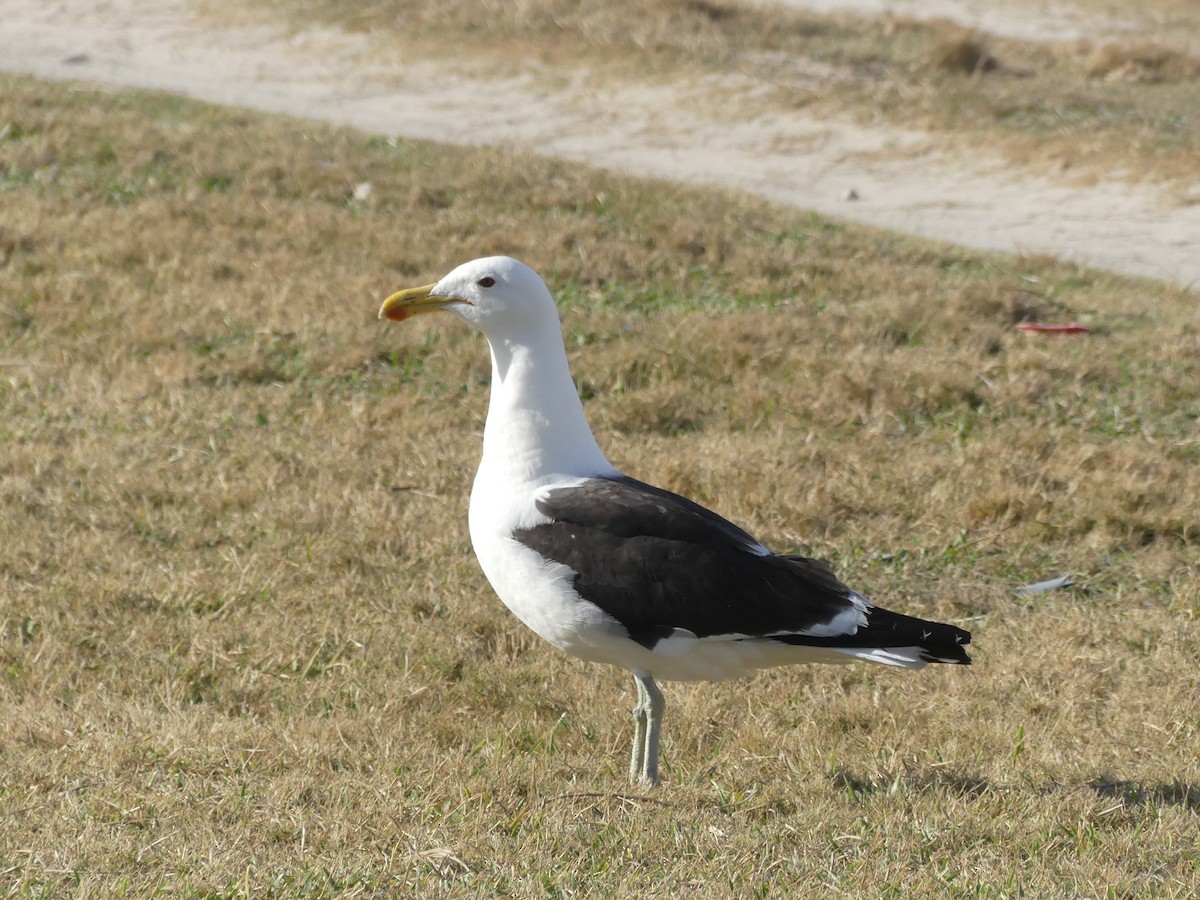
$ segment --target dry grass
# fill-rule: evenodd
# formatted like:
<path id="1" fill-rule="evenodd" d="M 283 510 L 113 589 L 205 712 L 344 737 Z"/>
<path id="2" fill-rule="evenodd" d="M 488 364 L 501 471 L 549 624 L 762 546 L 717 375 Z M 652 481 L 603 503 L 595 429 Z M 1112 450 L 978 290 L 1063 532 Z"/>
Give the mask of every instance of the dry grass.
<path id="1" fill-rule="evenodd" d="M 457 67 L 485 60 L 503 68 L 536 66 L 543 70 L 584 66 L 610 77 L 659 78 L 694 84 L 697 75 L 737 73 L 774 88 L 765 103 L 776 109 L 805 108 L 820 116 L 856 115 L 861 119 L 935 131 L 963 153 L 974 154 L 983 145 L 1034 171 L 1075 172 L 1081 177 L 1160 178 L 1194 181 L 1200 174 L 1200 59 L 1195 48 L 1178 45 L 1180 36 L 1195 33 L 1188 27 L 1150 28 L 1120 42 L 1033 42 L 969 34 L 951 22 L 821 15 L 780 6 L 701 0 L 533 0 L 500 6 L 485 0 L 374 0 L 278 0 L 275 9 L 299 30 L 319 21 L 377 33 L 385 59 L 453 58 Z M 209 0 L 220 16 L 246 15 L 246 11 L 223 0 Z M 1119 59 L 1112 78 L 1096 77 L 1103 59 Z M 728 99 L 716 89 L 712 108 L 721 110 Z"/>
<path id="2" fill-rule="evenodd" d="M 1200 74 L 1200 62 L 1179 51 L 1153 42 L 1131 43 L 1113 43 L 1104 44 L 1092 51 L 1085 63 L 1087 76 L 1113 81 L 1157 82 L 1195 80 Z"/>
<path id="3" fill-rule="evenodd" d="M 990 257 L 838 224 L 748 200 L 487 151 L 398 142 L 167 99 L 3 80 L 0 105 L 0 439 L 0 874 L 14 895 L 169 896 L 552 895 L 1189 896 L 1200 886 L 1196 530 L 1200 348 L 1194 295 L 1040 260 Z M 668 686 L 665 789 L 646 799 L 623 793 L 630 687 L 624 673 L 571 661 L 535 641 L 494 600 L 470 556 L 464 517 L 487 387 L 483 342 L 449 319 L 386 329 L 373 320 L 379 298 L 396 287 L 432 279 L 466 257 L 509 251 L 541 269 L 562 298 L 572 361 L 600 440 L 627 470 L 707 500 L 775 545 L 828 556 L 853 584 L 893 606 L 962 623 L 975 630 L 977 666 L 907 675 L 862 667 L 776 671 L 733 685 Z M 1087 339 L 1031 340 L 1011 327 L 1023 318 L 1084 321 L 1096 329 Z M 1078 589 L 1019 600 L 1012 586 L 1071 570 Z"/>

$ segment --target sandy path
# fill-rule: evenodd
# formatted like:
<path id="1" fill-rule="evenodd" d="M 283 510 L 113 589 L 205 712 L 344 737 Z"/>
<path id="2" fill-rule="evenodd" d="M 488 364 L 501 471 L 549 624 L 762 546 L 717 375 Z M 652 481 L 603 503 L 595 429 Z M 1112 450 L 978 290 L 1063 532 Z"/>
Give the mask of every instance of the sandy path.
<path id="1" fill-rule="evenodd" d="M 1086 187 L 1014 175 L 998 162 L 950 158 L 927 134 L 814 119 L 800 112 L 720 122 L 704 117 L 709 102 L 688 102 L 688 96 L 713 90 L 751 95 L 760 87 L 749 80 L 685 86 L 632 86 L 533 70 L 518 77 L 490 78 L 486 73 L 447 75 L 445 65 L 382 63 L 367 37 L 315 30 L 291 38 L 275 28 L 221 27 L 194 18 L 185 0 L 0 0 L 0 69 L 56 79 L 77 79 L 164 90 L 208 100 L 347 124 L 373 132 L 464 143 L 512 146 L 638 173 L 745 189 L 777 201 L 860 221 L 984 249 L 1056 255 L 1111 269 L 1190 285 L 1200 283 L 1200 204 L 1172 189 L 1118 183 Z"/>

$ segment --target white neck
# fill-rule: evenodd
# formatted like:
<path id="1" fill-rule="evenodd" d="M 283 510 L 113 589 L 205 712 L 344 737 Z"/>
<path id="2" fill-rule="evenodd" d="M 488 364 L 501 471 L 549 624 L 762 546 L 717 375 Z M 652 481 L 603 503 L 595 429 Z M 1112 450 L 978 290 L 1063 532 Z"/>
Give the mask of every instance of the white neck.
<path id="1" fill-rule="evenodd" d="M 488 479 L 505 479 L 512 483 L 542 482 L 551 476 L 578 476 L 610 474 L 614 472 L 593 437 L 569 371 L 557 319 L 548 322 L 535 334 L 524 333 L 519 340 L 490 335 L 492 377 L 489 410 L 485 427 L 481 474 L 486 470 Z"/>

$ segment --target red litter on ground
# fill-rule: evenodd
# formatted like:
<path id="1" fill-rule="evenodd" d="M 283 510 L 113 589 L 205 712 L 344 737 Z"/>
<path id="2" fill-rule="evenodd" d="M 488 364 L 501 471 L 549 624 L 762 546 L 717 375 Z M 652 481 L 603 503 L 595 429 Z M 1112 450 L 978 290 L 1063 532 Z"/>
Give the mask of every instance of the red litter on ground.
<path id="1" fill-rule="evenodd" d="M 1027 334 L 1036 334 L 1040 333 L 1072 335 L 1090 333 L 1090 328 L 1075 323 L 1061 324 L 1042 324 L 1030 322 L 1021 322 L 1016 324 L 1016 328 Z"/>

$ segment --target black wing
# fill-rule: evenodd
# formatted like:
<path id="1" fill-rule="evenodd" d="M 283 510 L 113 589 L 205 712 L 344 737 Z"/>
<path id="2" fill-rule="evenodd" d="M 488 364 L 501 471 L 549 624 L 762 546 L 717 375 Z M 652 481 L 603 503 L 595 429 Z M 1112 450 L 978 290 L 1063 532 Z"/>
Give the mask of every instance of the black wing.
<path id="1" fill-rule="evenodd" d="M 576 571 L 575 590 L 621 622 L 635 639 L 650 646 L 679 627 L 702 637 L 719 634 L 763 635 L 781 632 L 802 632 L 829 622 L 851 606 L 850 593 L 823 563 L 815 560 L 772 556 L 744 530 L 687 499 L 628 478 L 618 480 L 595 478 L 576 486 L 550 490 L 537 502 L 538 510 L 555 521 L 517 532 L 517 540 Z"/>
<path id="2" fill-rule="evenodd" d="M 614 478 L 591 478 L 577 486 L 553 489 L 537 502 L 538 510 L 557 520 L 598 528 L 622 537 L 650 536 L 693 543 L 708 547 L 724 546 L 760 555 L 769 555 L 769 551 L 744 530 L 708 509 L 684 497 L 626 476 Z"/>
<path id="3" fill-rule="evenodd" d="M 741 528 L 686 498 L 626 477 L 589 479 L 575 486 L 550 489 L 536 501 L 538 510 L 554 521 L 516 532 L 516 540 L 574 570 L 576 592 L 623 624 L 632 639 L 650 648 L 680 627 L 700 636 L 725 635 L 772 638 L 787 643 L 834 647 L 939 646 L 930 661 L 949 655 L 967 661 L 959 644 L 969 642 L 969 633 L 871 607 L 867 624 L 835 634 L 818 633 L 842 614 L 852 623 L 861 602 L 819 559 L 773 555 Z"/>

